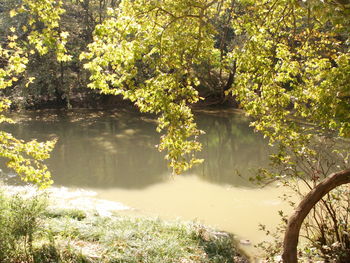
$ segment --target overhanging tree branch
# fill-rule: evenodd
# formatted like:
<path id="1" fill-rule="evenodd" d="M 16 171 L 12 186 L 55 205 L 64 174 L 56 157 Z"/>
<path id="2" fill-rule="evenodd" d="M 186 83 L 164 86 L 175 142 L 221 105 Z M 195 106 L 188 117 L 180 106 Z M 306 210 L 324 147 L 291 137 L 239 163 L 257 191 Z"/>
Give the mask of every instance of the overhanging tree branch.
<path id="1" fill-rule="evenodd" d="M 350 168 L 336 173 L 334 173 L 325 179 L 306 195 L 299 205 L 295 210 L 293 215 L 289 218 L 287 227 L 284 238 L 283 247 L 283 253 L 282 258 L 284 263 L 297 263 L 297 247 L 299 238 L 299 234 L 301 226 L 304 220 L 314 206 L 327 194 L 332 190 L 337 187 L 341 185 L 350 183 Z"/>

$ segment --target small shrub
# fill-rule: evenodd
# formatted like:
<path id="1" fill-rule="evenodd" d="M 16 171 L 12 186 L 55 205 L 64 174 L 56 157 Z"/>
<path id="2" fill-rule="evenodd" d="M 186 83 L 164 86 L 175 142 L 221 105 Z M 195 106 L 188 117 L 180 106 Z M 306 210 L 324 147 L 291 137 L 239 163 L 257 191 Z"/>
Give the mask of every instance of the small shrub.
<path id="1" fill-rule="evenodd" d="M 11 262 L 16 258 L 25 258 L 25 260 L 29 260 L 33 250 L 34 235 L 38 232 L 40 232 L 40 227 L 39 222 L 41 217 L 47 206 L 47 199 L 43 196 L 39 195 L 26 198 L 20 195 L 16 195 L 9 198 L 2 193 L 0 195 L 0 262 Z"/>

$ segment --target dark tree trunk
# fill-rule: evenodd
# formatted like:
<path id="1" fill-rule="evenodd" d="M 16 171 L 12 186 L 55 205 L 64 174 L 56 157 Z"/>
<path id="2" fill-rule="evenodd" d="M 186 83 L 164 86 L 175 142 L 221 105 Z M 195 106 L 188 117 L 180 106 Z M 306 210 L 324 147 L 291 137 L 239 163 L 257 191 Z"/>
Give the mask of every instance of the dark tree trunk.
<path id="1" fill-rule="evenodd" d="M 319 201 L 328 193 L 335 188 L 341 185 L 345 184 L 350 183 L 350 169 L 335 173 L 331 175 L 325 179 L 306 195 L 299 205 L 295 210 L 293 215 L 289 218 L 287 227 L 284 238 L 283 249 L 283 253 L 282 258 L 284 263 L 297 263 L 297 248 L 299 236 L 300 229 L 303 222 L 305 218 L 318 201 Z"/>

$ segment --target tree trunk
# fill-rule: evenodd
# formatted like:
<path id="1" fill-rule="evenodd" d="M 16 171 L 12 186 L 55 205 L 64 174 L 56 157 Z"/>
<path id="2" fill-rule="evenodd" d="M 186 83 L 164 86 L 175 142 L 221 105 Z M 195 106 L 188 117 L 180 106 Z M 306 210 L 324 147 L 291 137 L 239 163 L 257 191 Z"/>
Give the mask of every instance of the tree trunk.
<path id="1" fill-rule="evenodd" d="M 284 263 L 297 263 L 297 248 L 299 236 L 300 229 L 303 222 L 305 218 L 318 201 L 319 201 L 328 193 L 335 188 L 343 184 L 350 183 L 350 169 L 335 173 L 331 175 L 325 179 L 306 195 L 294 212 L 294 214 L 289 218 L 287 227 L 284 238 L 282 259 Z"/>

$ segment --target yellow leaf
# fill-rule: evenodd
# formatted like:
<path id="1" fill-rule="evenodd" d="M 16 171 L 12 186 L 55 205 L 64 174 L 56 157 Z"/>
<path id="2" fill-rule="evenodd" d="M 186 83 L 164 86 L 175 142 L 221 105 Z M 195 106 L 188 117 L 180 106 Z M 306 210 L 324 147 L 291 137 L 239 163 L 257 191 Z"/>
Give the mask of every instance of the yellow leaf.
<path id="1" fill-rule="evenodd" d="M 10 17 L 13 17 L 17 15 L 17 14 L 16 10 L 12 9 L 10 12 Z"/>

